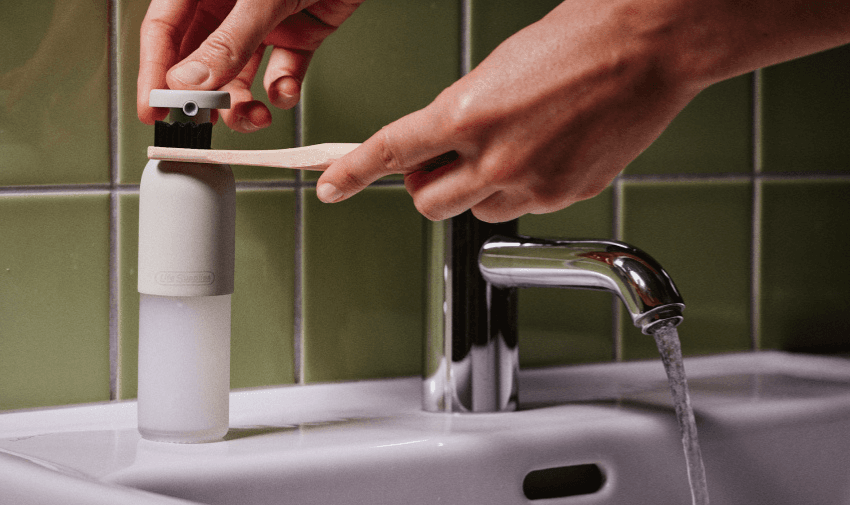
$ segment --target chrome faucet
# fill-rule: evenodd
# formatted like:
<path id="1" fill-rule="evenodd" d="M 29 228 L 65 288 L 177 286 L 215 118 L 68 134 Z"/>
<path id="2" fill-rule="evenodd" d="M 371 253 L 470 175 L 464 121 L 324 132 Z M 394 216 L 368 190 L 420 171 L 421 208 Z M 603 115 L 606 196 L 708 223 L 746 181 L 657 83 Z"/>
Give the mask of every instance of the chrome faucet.
<path id="1" fill-rule="evenodd" d="M 475 237 L 462 237 L 458 248 L 458 229 L 470 223 L 446 222 L 443 230 L 437 230 L 431 242 L 432 269 L 438 265 L 432 258 L 441 244 L 445 250 L 441 279 L 432 276 L 425 351 L 426 366 L 423 388 L 423 409 L 437 412 L 493 412 L 516 410 L 518 403 L 518 347 L 516 323 L 516 289 L 523 287 L 549 287 L 603 290 L 617 295 L 623 302 L 635 325 L 646 334 L 651 334 L 656 325 L 669 324 L 678 325 L 682 320 L 683 300 L 671 278 L 655 260 L 643 251 L 622 242 L 603 240 L 544 240 L 525 237 L 494 236 L 477 244 Z M 479 245 L 475 260 L 476 272 L 453 272 L 464 267 L 464 262 L 453 256 L 471 246 Z M 455 298 L 471 292 L 483 301 L 479 304 Z M 486 235 L 488 225 L 473 224 L 472 228 L 485 226 L 484 231 L 473 234 Z M 480 285 L 470 289 L 469 283 Z"/>

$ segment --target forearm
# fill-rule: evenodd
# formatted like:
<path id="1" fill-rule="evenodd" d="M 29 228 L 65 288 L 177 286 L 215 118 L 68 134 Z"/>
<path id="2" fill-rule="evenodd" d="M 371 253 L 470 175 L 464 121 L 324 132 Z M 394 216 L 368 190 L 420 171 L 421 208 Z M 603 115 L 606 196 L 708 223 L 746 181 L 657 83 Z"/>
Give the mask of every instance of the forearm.
<path id="1" fill-rule="evenodd" d="M 738 27 L 740 43 L 734 49 L 737 54 L 738 64 L 732 65 L 735 74 L 741 73 L 850 43 L 850 0 L 760 0 L 756 2 L 742 2 L 740 7 L 734 2 L 730 3 L 742 11 L 740 16 L 743 26 Z"/>
<path id="2" fill-rule="evenodd" d="M 672 82 L 696 86 L 699 90 L 713 83 L 767 66 L 850 43 L 850 0 L 605 0 L 593 4 L 593 8 L 608 11 L 600 16 L 600 22 L 609 25 L 603 32 L 622 38 L 621 44 L 639 48 L 646 57 L 654 58 Z M 581 7 L 573 0 L 566 0 L 542 21 L 569 26 L 575 22 L 570 20 Z"/>

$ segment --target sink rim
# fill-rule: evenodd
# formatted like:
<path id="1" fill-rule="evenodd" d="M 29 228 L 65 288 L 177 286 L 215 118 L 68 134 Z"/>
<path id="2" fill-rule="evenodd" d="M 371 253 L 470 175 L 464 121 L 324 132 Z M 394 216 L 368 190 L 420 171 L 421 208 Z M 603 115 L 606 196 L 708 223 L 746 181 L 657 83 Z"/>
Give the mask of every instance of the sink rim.
<path id="1" fill-rule="evenodd" d="M 135 429 L 135 401 L 91 404 L 0 413 L 0 452 L 24 448 L 16 451 L 107 482 L 128 482 L 174 471 L 179 474 L 193 457 L 209 458 L 210 468 L 237 469 L 251 459 L 268 466 L 312 455 L 317 469 L 323 466 L 323 455 L 348 454 L 352 462 L 357 451 L 390 451 L 399 458 L 424 450 L 433 456 L 440 443 L 459 453 L 466 451 L 497 456 L 503 453 L 486 448 L 494 440 L 519 446 L 535 439 L 536 425 L 565 423 L 553 432 L 564 436 L 603 423 L 621 430 L 641 432 L 675 442 L 675 426 L 666 392 L 666 378 L 660 360 L 620 363 L 603 363 L 521 371 L 520 402 L 550 395 L 556 387 L 572 401 L 513 413 L 452 414 L 423 412 L 420 405 L 421 378 L 411 377 L 355 382 L 283 386 L 239 390 L 231 392 L 231 436 L 223 442 L 193 445 L 165 444 L 142 440 Z M 741 409 L 741 401 L 703 403 L 698 392 L 693 402 L 698 415 L 708 415 L 713 422 L 732 423 L 744 429 L 762 425 L 765 416 L 799 418 L 815 408 L 822 418 L 850 413 L 850 360 L 845 358 L 810 356 L 771 351 L 686 358 L 685 365 L 690 381 L 736 373 L 770 374 L 780 372 L 790 377 L 813 377 L 836 381 L 848 388 L 835 403 L 821 398 L 756 398 L 751 409 Z M 101 452 L 78 456 L 70 465 L 51 452 L 63 444 L 67 448 L 101 446 Z M 506 472 L 530 471 L 531 467 L 549 464 L 524 459 L 521 468 L 505 468 Z M 602 461 L 603 468 L 613 474 L 610 486 L 617 486 L 617 464 Z M 81 461 L 86 458 L 114 458 L 113 465 Z M 557 461 L 557 453 L 545 461 Z M 349 440 L 355 433 L 360 439 Z"/>

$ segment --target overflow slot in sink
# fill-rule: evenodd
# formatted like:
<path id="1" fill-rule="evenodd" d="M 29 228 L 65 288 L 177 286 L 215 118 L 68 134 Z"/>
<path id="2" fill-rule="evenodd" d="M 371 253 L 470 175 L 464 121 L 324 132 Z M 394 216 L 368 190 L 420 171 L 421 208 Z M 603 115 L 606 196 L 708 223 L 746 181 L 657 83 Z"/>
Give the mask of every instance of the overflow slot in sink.
<path id="1" fill-rule="evenodd" d="M 604 473 L 598 464 L 579 464 L 574 465 L 541 469 L 529 472 L 523 480 L 523 494 L 530 500 L 535 500 L 568 497 L 593 494 L 601 490 L 606 480 Z"/>

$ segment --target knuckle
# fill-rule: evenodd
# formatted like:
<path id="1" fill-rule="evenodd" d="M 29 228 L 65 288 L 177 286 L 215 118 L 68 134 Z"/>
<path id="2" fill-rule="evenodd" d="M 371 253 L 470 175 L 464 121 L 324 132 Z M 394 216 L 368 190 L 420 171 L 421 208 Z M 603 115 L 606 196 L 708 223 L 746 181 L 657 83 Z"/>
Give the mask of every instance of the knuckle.
<path id="1" fill-rule="evenodd" d="M 518 171 L 515 164 L 511 162 L 511 160 L 501 156 L 488 156 L 479 160 L 477 167 L 479 179 L 487 185 L 496 189 L 502 189 L 513 185 L 517 182 Z"/>
<path id="2" fill-rule="evenodd" d="M 477 128 L 481 123 L 478 118 L 478 111 L 467 101 L 460 99 L 453 103 L 451 107 L 448 107 L 449 112 L 444 115 L 445 121 L 444 127 L 453 138 L 463 139 L 474 135 Z"/>
<path id="3" fill-rule="evenodd" d="M 537 192 L 532 192 L 532 196 L 531 200 L 535 209 L 538 213 L 542 213 L 546 214 L 557 211 L 569 206 L 575 199 L 564 193 L 551 191 L 539 191 Z"/>
<path id="4" fill-rule="evenodd" d="M 178 31 L 176 27 L 171 23 L 159 18 L 155 17 L 146 16 L 142 22 L 140 32 L 144 39 L 144 35 L 157 34 L 162 36 L 171 43 L 175 43 L 179 42 Z"/>
<path id="5" fill-rule="evenodd" d="M 414 196 L 414 205 L 419 213 L 427 219 L 431 221 L 439 221 L 445 218 L 443 206 L 437 200 L 423 196 Z"/>
<path id="6" fill-rule="evenodd" d="M 363 179 L 362 177 L 355 173 L 349 171 L 342 174 L 342 179 L 338 185 L 338 187 L 346 193 L 355 192 L 359 191 L 368 186 L 369 182 Z"/>
<path id="7" fill-rule="evenodd" d="M 443 126 L 451 137 L 458 137 L 463 135 L 471 130 L 470 121 L 468 113 L 463 105 L 459 104 L 449 108 L 449 112 L 444 115 L 445 122 Z"/>
<path id="8" fill-rule="evenodd" d="M 226 66 L 234 75 L 238 73 L 251 56 L 244 51 L 237 49 L 238 45 L 235 39 L 231 33 L 223 29 L 219 29 L 212 33 L 207 39 L 205 43 L 205 53 L 203 57 L 219 62 L 223 62 Z"/>
<path id="9" fill-rule="evenodd" d="M 497 202 L 488 202 L 474 206 L 471 210 L 473 215 L 479 220 L 488 223 L 497 223 L 504 222 L 517 218 L 526 212 L 524 205 L 508 205 L 503 201 Z"/>
<path id="10" fill-rule="evenodd" d="M 568 183 L 557 183 L 542 181 L 529 187 L 526 191 L 532 203 L 532 213 L 541 214 L 559 211 L 577 202 L 590 199 L 596 197 L 606 189 L 608 184 L 604 182 L 596 182 L 584 181 L 576 187 Z"/>
<path id="11" fill-rule="evenodd" d="M 393 173 L 402 173 L 404 166 L 403 160 L 399 154 L 394 148 L 394 142 L 387 128 L 381 128 L 381 140 L 379 144 L 379 155 L 381 162 L 388 172 Z"/>
<path id="12" fill-rule="evenodd" d="M 528 212 L 534 214 L 547 214 L 559 211 L 572 205 L 576 201 L 568 198 L 561 198 L 556 200 L 542 201 L 533 201 L 529 206 Z"/>
<path id="13" fill-rule="evenodd" d="M 183 35 L 182 31 L 178 25 L 167 17 L 158 16 L 148 13 L 141 23 L 140 32 L 143 38 L 146 37 L 163 38 L 172 44 L 176 44 L 178 48 Z"/>
<path id="14" fill-rule="evenodd" d="M 480 220 L 489 223 L 496 223 L 508 220 L 522 214 L 522 210 L 526 205 L 523 197 L 514 195 L 499 191 L 472 207 L 472 212 L 475 217 Z"/>
<path id="15" fill-rule="evenodd" d="M 439 96 L 436 101 L 441 111 L 442 127 L 450 134 L 460 140 L 480 139 L 489 135 L 501 120 L 500 114 L 495 110 L 492 97 L 486 96 L 478 87 L 456 83 Z"/>
<path id="16" fill-rule="evenodd" d="M 565 197 L 564 192 L 556 189 L 550 185 L 544 184 L 537 184 L 527 189 L 531 200 L 543 205 L 551 205 Z"/>
<path id="17" fill-rule="evenodd" d="M 526 189 L 529 203 L 529 211 L 536 214 L 540 214 L 552 212 L 563 209 L 568 206 L 573 202 L 577 200 L 573 193 L 562 185 L 554 184 L 550 181 L 538 181 L 537 183 L 530 186 Z"/>
<path id="18" fill-rule="evenodd" d="M 439 221 L 439 215 L 436 210 L 432 205 L 423 204 L 418 200 L 414 200 L 414 204 L 418 212 L 427 219 L 431 221 Z"/>
<path id="19" fill-rule="evenodd" d="M 501 221 L 493 214 L 492 210 L 488 208 L 483 208 L 475 207 L 471 209 L 471 210 L 474 217 L 480 221 L 487 223 L 497 223 Z"/>

